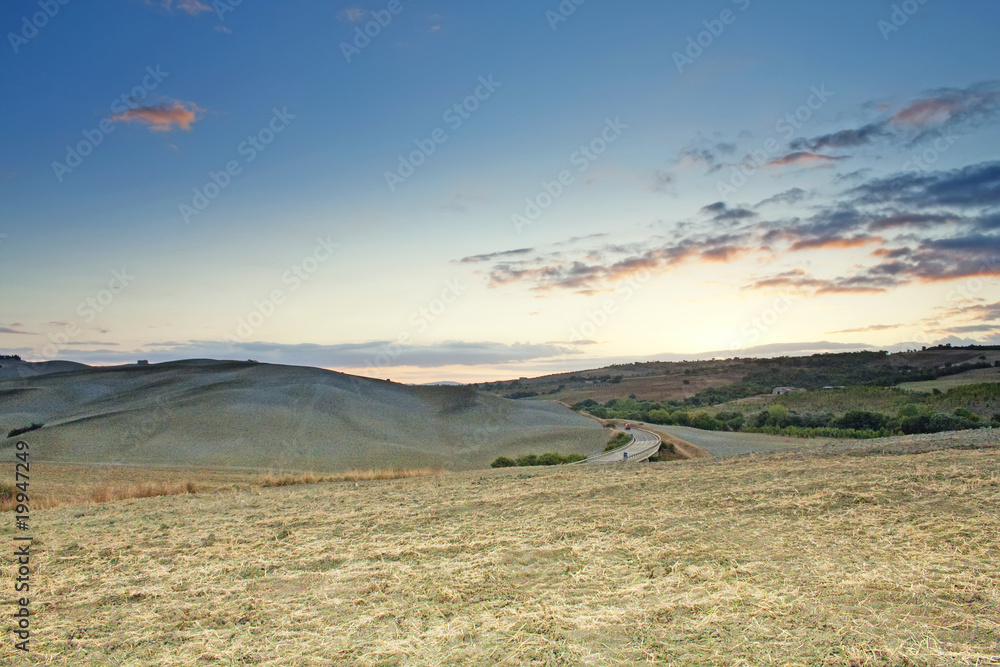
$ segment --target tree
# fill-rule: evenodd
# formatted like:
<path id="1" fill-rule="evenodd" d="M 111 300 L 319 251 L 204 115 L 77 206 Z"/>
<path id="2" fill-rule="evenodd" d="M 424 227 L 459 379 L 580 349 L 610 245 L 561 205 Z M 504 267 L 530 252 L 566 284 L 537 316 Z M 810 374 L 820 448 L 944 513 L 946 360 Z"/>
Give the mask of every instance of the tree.
<path id="1" fill-rule="evenodd" d="M 787 425 L 788 419 L 788 409 L 783 405 L 779 404 L 775 404 L 768 407 L 767 414 L 766 425 L 781 427 Z"/>

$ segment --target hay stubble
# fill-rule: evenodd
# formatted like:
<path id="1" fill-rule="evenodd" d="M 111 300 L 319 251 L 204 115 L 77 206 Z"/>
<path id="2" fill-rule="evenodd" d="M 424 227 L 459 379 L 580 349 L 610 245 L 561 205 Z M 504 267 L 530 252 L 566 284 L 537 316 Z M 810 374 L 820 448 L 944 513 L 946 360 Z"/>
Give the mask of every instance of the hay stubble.
<path id="1" fill-rule="evenodd" d="M 996 450 L 949 451 L 914 456 L 805 458 L 757 457 L 701 462 L 458 473 L 420 479 L 331 483 L 134 500 L 36 512 L 40 537 L 35 650 L 28 664 L 272 664 L 632 664 L 649 661 L 678 665 L 802 664 L 823 665 L 987 664 L 1000 658 L 1000 575 L 996 574 L 1000 467 Z M 22 660 L 7 643 L 0 650 L 0 662 Z"/>

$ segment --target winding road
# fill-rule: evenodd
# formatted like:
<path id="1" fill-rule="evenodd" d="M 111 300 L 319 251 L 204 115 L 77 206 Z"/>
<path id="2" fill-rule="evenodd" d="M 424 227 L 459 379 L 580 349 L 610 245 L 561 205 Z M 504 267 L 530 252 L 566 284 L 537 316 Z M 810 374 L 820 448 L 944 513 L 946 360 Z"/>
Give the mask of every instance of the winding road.
<path id="1" fill-rule="evenodd" d="M 623 447 L 588 458 L 581 463 L 605 464 L 611 463 L 644 461 L 658 452 L 660 447 L 661 441 L 660 437 L 653 433 L 634 427 L 629 432 L 617 427 L 617 430 L 631 434 L 633 438 L 631 443 Z"/>

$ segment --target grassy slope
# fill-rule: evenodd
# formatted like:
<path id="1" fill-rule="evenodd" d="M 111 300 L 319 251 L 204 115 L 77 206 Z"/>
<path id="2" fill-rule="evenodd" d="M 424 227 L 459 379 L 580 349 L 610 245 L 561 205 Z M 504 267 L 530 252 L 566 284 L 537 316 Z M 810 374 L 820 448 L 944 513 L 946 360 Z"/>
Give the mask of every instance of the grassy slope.
<path id="1" fill-rule="evenodd" d="M 656 428 L 692 444 L 717 457 L 737 456 L 750 453 L 779 452 L 809 448 L 818 448 L 827 444 L 842 442 L 842 439 L 816 437 L 805 440 L 799 438 L 753 433 L 711 431 L 675 425 L 657 425 Z"/>
<path id="2" fill-rule="evenodd" d="M 520 403 L 458 387 L 413 387 L 344 375 L 318 369 L 235 362 L 206 362 L 202 361 L 79 371 L 0 382 L 0 428 L 5 430 L 37 421 L 47 426 L 30 434 L 34 458 L 68 462 L 116 462 L 164 465 L 237 466 L 273 469 L 328 470 L 399 466 L 467 469 L 486 466 L 497 456 L 544 450 L 587 454 L 601 450 L 605 437 L 599 425 L 559 405 L 540 402 Z"/>
<path id="3" fill-rule="evenodd" d="M 33 655 L 16 655 L 9 640 L 0 644 L 0 664 L 95 665 L 267 664 L 563 664 L 628 665 L 653 661 L 676 665 L 974 665 L 1000 658 L 1000 636 L 995 615 L 1000 599 L 995 536 L 1000 530 L 1000 458 L 996 449 L 939 451 L 918 456 L 758 457 L 700 462 L 457 473 L 424 480 L 320 485 L 149 499 L 34 512 L 37 560 Z M 4 574 L 13 571 L 6 549 L 0 558 Z M 10 540 L 13 526 L 3 521 L 0 539 Z"/>
<path id="4" fill-rule="evenodd" d="M 914 391 L 930 392 L 937 388 L 942 392 L 952 388 L 972 384 L 987 382 L 1000 382 L 1000 368 L 990 368 L 986 369 L 975 369 L 958 374 L 927 381 L 902 383 L 898 386 L 903 389 Z"/>

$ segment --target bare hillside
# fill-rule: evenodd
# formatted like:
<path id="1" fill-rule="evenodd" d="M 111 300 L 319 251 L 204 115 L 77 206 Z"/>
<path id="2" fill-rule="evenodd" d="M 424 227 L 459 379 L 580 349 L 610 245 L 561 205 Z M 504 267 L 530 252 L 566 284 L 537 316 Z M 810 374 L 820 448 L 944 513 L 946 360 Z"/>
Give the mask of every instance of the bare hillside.
<path id="1" fill-rule="evenodd" d="M 454 469 L 485 467 L 496 457 L 544 450 L 588 454 L 601 449 L 607 436 L 597 423 L 554 403 L 521 403 L 486 394 L 467 387 L 413 387 L 317 369 L 242 362 L 196 360 L 143 366 L 94 368 L 0 381 L 0 428 L 3 432 L 40 422 L 44 428 L 30 432 L 35 458 L 53 461 L 321 470 L 397 466 L 438 466 Z M 9 459 L 13 440 L 7 439 L 5 453 Z"/>

